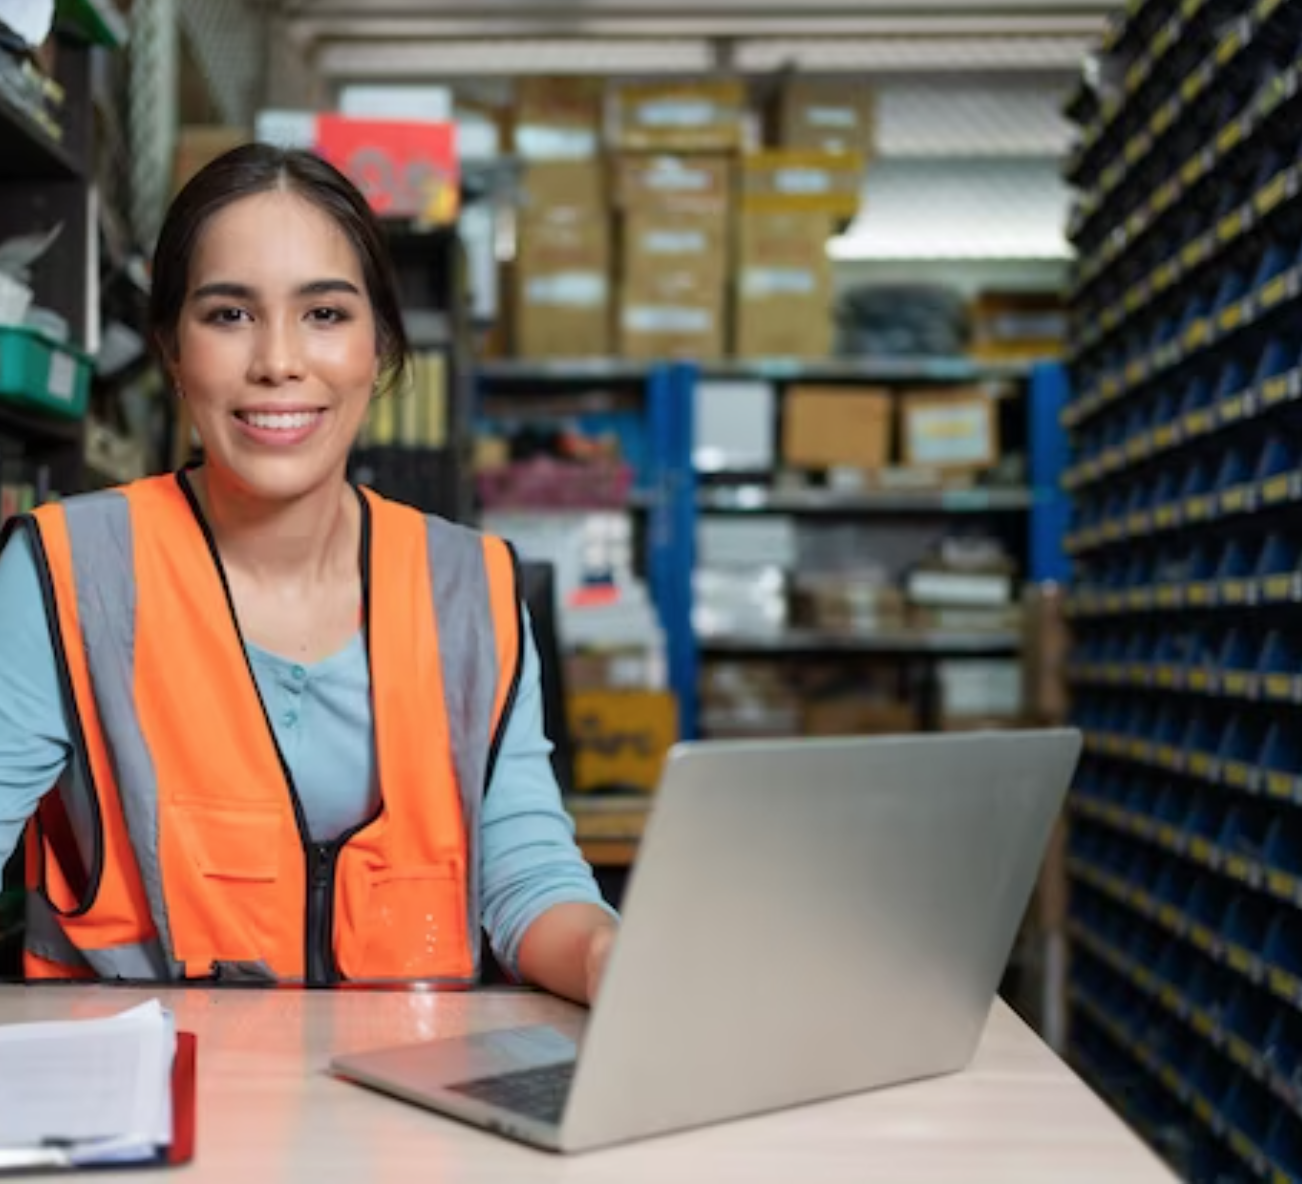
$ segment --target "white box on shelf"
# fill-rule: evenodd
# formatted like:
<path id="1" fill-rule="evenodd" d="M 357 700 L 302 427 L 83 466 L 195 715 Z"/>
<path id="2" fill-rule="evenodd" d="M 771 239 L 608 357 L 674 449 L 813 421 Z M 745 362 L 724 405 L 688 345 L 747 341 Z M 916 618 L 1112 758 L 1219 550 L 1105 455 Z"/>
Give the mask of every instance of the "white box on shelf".
<path id="1" fill-rule="evenodd" d="M 728 381 L 707 379 L 698 383 L 695 402 L 693 459 L 696 468 L 703 472 L 740 471 L 767 471 L 775 466 L 775 417 L 776 393 L 773 384 L 765 381 Z"/>

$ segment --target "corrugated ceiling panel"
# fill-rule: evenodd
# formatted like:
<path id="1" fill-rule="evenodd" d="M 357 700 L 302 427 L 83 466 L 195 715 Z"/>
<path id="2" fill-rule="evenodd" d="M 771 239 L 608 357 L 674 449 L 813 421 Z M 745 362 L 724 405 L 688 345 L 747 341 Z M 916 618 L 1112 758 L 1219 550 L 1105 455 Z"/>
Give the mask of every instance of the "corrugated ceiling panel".
<path id="1" fill-rule="evenodd" d="M 1060 175 L 1060 162 L 1054 157 L 1039 159 L 882 159 L 869 166 L 862 212 L 845 234 L 831 244 L 833 257 L 853 259 L 1059 259 L 1070 254 L 1064 235 L 1069 193 Z"/>

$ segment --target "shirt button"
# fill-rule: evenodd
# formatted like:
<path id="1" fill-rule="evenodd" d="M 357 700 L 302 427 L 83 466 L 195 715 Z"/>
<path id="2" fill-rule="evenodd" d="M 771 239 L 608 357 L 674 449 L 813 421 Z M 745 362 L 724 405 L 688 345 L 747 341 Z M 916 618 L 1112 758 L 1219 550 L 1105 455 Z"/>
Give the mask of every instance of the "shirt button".
<path id="1" fill-rule="evenodd" d="M 282 723 L 285 727 L 292 728 L 298 723 L 298 714 L 294 711 L 287 711 L 282 717 Z"/>
<path id="2" fill-rule="evenodd" d="M 306 679 L 307 673 L 304 667 L 300 665 L 293 665 L 291 672 L 292 676 L 295 681 L 301 682 Z"/>

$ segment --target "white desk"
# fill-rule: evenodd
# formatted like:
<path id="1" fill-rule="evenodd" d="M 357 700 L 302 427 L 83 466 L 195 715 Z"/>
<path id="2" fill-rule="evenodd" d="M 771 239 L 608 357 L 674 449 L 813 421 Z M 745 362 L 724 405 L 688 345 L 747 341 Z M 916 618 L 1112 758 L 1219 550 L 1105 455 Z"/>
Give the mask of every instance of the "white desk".
<path id="1" fill-rule="evenodd" d="M 156 995 L 175 1011 L 180 1028 L 198 1033 L 198 1146 L 195 1162 L 181 1178 L 230 1184 L 430 1181 L 439 1184 L 539 1181 L 777 1184 L 928 1184 L 941 1181 L 968 1184 L 1154 1184 L 1175 1178 L 1003 1003 L 996 1004 L 977 1060 L 964 1074 L 569 1158 L 528 1149 L 330 1077 L 325 1069 L 332 1054 L 440 1036 L 538 1022 L 575 1026 L 582 1014 L 548 997 L 504 991 L 457 995 L 333 991 L 146 991 L 106 987 L 0 986 L 0 1023 L 108 1015 Z M 169 1175 L 150 1172 L 106 1177 L 162 1184 Z"/>

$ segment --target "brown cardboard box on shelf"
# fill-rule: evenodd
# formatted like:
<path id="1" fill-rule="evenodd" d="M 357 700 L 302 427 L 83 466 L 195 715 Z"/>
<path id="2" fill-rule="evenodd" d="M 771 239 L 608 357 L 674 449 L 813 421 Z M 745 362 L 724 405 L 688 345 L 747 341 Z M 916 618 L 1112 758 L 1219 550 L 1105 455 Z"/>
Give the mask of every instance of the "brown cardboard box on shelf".
<path id="1" fill-rule="evenodd" d="M 228 151 L 245 143 L 251 138 L 246 129 L 221 125 L 186 125 L 179 129 L 175 146 L 172 184 L 174 193 L 179 191 L 188 181 L 204 167 Z"/>
<path id="2" fill-rule="evenodd" d="M 523 219 L 552 216 L 559 210 L 577 210 L 604 217 L 606 208 L 606 178 L 604 169 L 598 161 L 531 161 L 522 170 L 520 212 Z"/>
<path id="3" fill-rule="evenodd" d="M 626 285 L 649 284 L 654 288 L 662 287 L 655 277 L 689 275 L 699 282 L 722 290 L 726 283 L 728 256 L 728 222 L 725 214 L 636 209 L 626 214 L 621 221 L 621 276 Z"/>
<path id="4" fill-rule="evenodd" d="M 703 80 L 618 84 L 615 90 L 615 143 L 625 151 L 731 152 L 740 148 L 746 101 L 745 88 L 741 82 L 732 80 Z"/>
<path id="5" fill-rule="evenodd" d="M 724 356 L 726 335 L 727 218 L 723 213 L 673 213 L 633 210 L 622 219 L 621 284 L 619 339 L 621 356 L 637 360 L 664 358 L 715 359 Z"/>
<path id="6" fill-rule="evenodd" d="M 580 210 L 557 210 L 552 216 L 529 217 L 521 222 L 515 284 L 515 307 L 513 311 L 516 353 L 526 358 L 607 356 L 610 352 L 611 320 L 610 248 L 608 220 Z"/>
<path id="7" fill-rule="evenodd" d="M 821 213 L 848 219 L 858 213 L 861 206 L 865 160 L 861 154 L 777 150 L 743 156 L 740 170 L 740 205 L 742 210 Z"/>
<path id="8" fill-rule="evenodd" d="M 725 345 L 725 291 L 721 284 L 704 283 L 688 274 L 677 277 L 682 283 L 667 283 L 659 290 L 645 281 L 626 287 L 621 294 L 619 318 L 619 343 L 621 356 L 628 359 L 650 361 L 667 358 L 710 361 L 723 357 Z M 665 281 L 676 277 L 664 276 Z"/>
<path id="9" fill-rule="evenodd" d="M 565 77 L 523 77 L 516 84 L 512 139 L 516 155 L 525 160 L 594 160 L 600 153 L 604 82 L 598 78 Z"/>
<path id="10" fill-rule="evenodd" d="M 971 303 L 972 351 L 975 356 L 990 361 L 1019 361 L 1058 357 L 1063 353 L 1068 328 L 1066 311 L 1061 294 L 1054 292 L 1024 291 L 987 291 L 979 294 Z"/>
<path id="11" fill-rule="evenodd" d="M 791 468 L 824 469 L 839 467 L 876 470 L 890 463 L 894 401 L 891 391 L 880 388 L 832 388 L 812 386 L 793 386 L 788 391 L 784 406 L 783 429 L 783 463 Z"/>
<path id="12" fill-rule="evenodd" d="M 874 107 L 871 90 L 857 79 L 807 78 L 796 76 L 784 80 L 770 116 L 769 143 L 783 149 L 872 154 L 874 139 Z"/>
<path id="13" fill-rule="evenodd" d="M 575 753 L 575 788 L 580 792 L 614 788 L 644 792 L 655 791 L 666 754 L 678 738 L 677 705 L 672 693 L 662 691 L 610 690 L 572 693 L 567 701 L 567 715 Z"/>
<path id="14" fill-rule="evenodd" d="M 815 213 L 783 213 L 744 211 L 738 216 L 734 349 L 739 358 L 785 357 L 822 358 L 831 353 L 833 290 L 831 266 L 825 250 L 832 226 L 827 215 Z"/>
<path id="15" fill-rule="evenodd" d="M 943 392 L 918 392 L 905 395 L 900 412 L 901 453 L 904 463 L 944 470 L 965 470 L 989 468 L 1000 459 L 999 423 L 993 399 L 981 388 L 961 388 Z"/>
<path id="16" fill-rule="evenodd" d="M 917 711 L 912 704 L 902 701 L 891 701 L 863 695 L 845 694 L 825 699 L 817 699 L 806 704 L 803 711 L 802 730 L 805 736 L 839 736 L 897 734 L 916 731 L 918 727 Z"/>
<path id="17" fill-rule="evenodd" d="M 644 210 L 726 214 L 732 206 L 734 162 L 729 156 L 662 153 L 647 154 L 621 154 L 612 163 L 611 191 L 616 208 L 625 211 Z"/>

